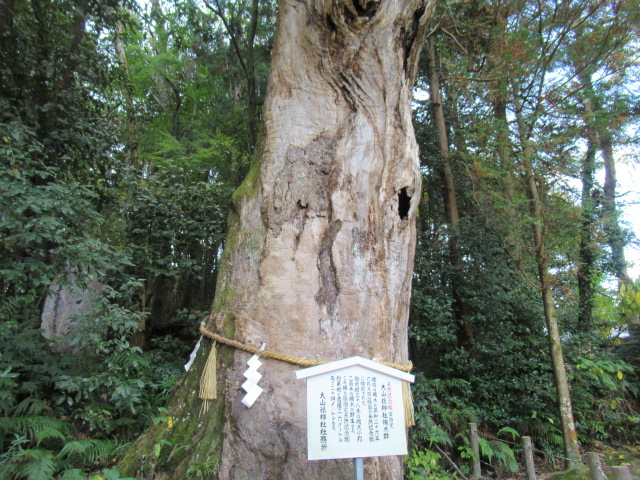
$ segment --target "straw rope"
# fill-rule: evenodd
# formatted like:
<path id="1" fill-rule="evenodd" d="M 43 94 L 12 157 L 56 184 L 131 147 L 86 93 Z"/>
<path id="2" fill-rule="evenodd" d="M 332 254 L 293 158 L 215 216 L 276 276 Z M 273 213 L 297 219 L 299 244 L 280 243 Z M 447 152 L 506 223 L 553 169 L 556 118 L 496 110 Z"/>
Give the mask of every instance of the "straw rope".
<path id="1" fill-rule="evenodd" d="M 210 331 L 205 327 L 204 322 L 200 325 L 199 332 L 203 335 L 213 340 L 214 344 L 208 358 L 201 377 L 199 398 L 203 399 L 201 414 L 207 412 L 210 401 L 217 399 L 216 365 L 217 361 L 215 341 L 216 342 L 236 348 L 240 350 L 304 367 L 310 367 L 328 363 L 330 362 L 319 360 L 307 360 L 275 352 L 264 350 L 221 336 Z M 409 386 L 407 382 L 402 382 L 402 392 L 405 421 L 405 426 L 410 427 L 415 425 L 413 404 Z M 402 371 L 409 372 L 413 366 L 411 362 L 407 365 L 403 365 L 386 362 L 377 362 L 383 365 L 391 367 Z"/>
<path id="2" fill-rule="evenodd" d="M 261 350 L 253 346 L 244 344 L 240 342 L 224 337 L 210 331 L 202 324 L 198 330 L 201 334 L 215 341 L 250 353 L 257 354 L 263 357 L 267 357 L 303 367 L 310 367 L 328 363 L 330 361 L 314 360 L 308 360 L 266 350 Z M 412 371 L 413 366 L 411 362 L 407 365 L 403 365 L 394 363 L 378 361 L 377 363 L 406 372 Z"/>

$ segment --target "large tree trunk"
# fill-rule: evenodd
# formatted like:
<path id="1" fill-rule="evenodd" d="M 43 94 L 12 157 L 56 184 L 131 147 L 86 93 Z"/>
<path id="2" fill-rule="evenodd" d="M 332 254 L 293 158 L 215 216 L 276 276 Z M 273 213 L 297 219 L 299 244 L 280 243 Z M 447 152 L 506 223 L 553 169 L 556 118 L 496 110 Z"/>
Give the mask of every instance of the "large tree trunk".
<path id="1" fill-rule="evenodd" d="M 399 363 L 407 363 L 407 328 L 415 239 L 415 218 L 421 179 L 411 119 L 410 103 L 417 57 L 432 4 L 429 0 L 289 1 L 280 4 L 268 96 L 265 104 L 263 144 L 247 177 L 234 196 L 234 208 L 213 309 L 205 324 L 209 329 L 256 347 L 266 341 L 267 349 L 302 358 L 332 360 L 356 355 Z M 348 460 L 307 462 L 305 384 L 292 378 L 293 365 L 265 358 L 260 385 L 265 391 L 249 410 L 241 402 L 241 386 L 249 354 L 221 346 L 218 358 L 218 396 L 207 413 L 200 413 L 201 401 L 196 398 L 197 385 L 209 348 L 200 349 L 191 371 L 185 376 L 171 402 L 173 429 L 161 424 L 150 431 L 122 462 L 123 471 L 137 471 L 141 478 L 184 479 L 187 470 L 215 465 L 219 479 L 313 479 L 348 478 L 352 467 Z M 372 479 L 401 479 L 401 457 L 383 457 L 365 460 L 365 477 Z"/>

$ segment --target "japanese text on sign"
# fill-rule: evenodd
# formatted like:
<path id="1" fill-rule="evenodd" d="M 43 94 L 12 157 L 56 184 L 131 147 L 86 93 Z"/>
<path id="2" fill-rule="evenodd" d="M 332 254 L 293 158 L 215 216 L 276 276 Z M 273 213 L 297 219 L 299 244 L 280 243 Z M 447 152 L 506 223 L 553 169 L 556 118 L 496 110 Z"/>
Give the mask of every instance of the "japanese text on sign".
<path id="1" fill-rule="evenodd" d="M 403 455 L 407 453 L 402 402 L 402 388 L 400 380 L 367 369 L 360 366 L 352 366 L 339 371 L 326 373 L 308 379 L 307 390 L 309 460 L 339 458 L 350 458 L 389 455 Z"/>

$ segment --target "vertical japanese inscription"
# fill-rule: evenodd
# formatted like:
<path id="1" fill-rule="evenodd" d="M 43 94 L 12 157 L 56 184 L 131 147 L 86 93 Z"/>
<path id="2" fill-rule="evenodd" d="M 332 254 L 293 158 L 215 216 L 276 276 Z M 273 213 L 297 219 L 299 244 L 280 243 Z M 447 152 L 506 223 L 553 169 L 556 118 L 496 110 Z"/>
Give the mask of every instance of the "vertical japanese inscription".
<path id="1" fill-rule="evenodd" d="M 308 439 L 310 460 L 336 458 L 350 458 L 386 455 L 406 455 L 406 436 L 402 409 L 394 408 L 395 405 L 401 405 L 402 381 L 356 367 L 339 372 L 331 373 L 311 379 L 308 385 L 309 433 Z"/>
<path id="2" fill-rule="evenodd" d="M 320 404 L 320 441 L 321 451 L 327 451 L 327 418 L 326 411 L 327 413 L 326 404 L 326 398 L 324 392 L 321 392 L 320 397 L 319 406 Z"/>

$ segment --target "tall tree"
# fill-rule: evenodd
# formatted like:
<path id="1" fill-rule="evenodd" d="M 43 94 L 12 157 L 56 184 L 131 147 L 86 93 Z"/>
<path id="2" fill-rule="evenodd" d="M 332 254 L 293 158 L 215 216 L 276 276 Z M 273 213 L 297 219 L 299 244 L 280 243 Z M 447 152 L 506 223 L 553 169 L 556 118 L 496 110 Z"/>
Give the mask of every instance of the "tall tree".
<path id="1" fill-rule="evenodd" d="M 116 48 L 117 55 L 121 70 L 122 85 L 127 120 L 127 151 L 129 163 L 132 165 L 138 166 L 140 162 L 139 133 L 138 122 L 134 102 L 134 94 L 133 87 L 130 76 L 130 71 L 124 39 L 125 31 L 125 27 L 122 20 L 118 20 L 116 24 L 114 43 Z"/>
<path id="2" fill-rule="evenodd" d="M 421 180 L 409 106 L 420 47 L 433 4 L 426 1 L 310 1 L 280 4 L 270 81 L 264 116 L 264 136 L 250 173 L 234 195 L 235 205 L 213 309 L 205 324 L 209 329 L 253 346 L 265 341 L 269 349 L 296 357 L 332 360 L 357 354 L 398 363 L 407 363 L 407 328 L 415 238 L 415 216 Z M 310 462 L 306 461 L 304 386 L 292 379 L 292 365 L 267 359 L 260 384 L 266 391 L 250 410 L 243 406 L 238 393 L 248 354 L 222 346 L 218 364 L 218 396 L 207 413 L 200 413 L 202 401 L 193 395 L 210 346 L 199 350 L 193 367 L 182 382 L 171 402 L 173 428 L 153 428 L 129 453 L 122 463 L 127 472 L 138 471 L 143 478 L 186 478 L 188 469 L 204 462 L 215 462 L 219 479 L 322 479 L 346 476 L 352 467 L 347 461 Z M 368 478 L 401 479 L 401 458 L 383 457 L 365 461 Z"/>
<path id="3" fill-rule="evenodd" d="M 254 147 L 257 140 L 258 126 L 258 113 L 256 76 L 255 43 L 259 18 L 259 0 L 251 0 L 249 11 L 249 22 L 245 29 L 241 26 L 243 15 L 237 15 L 231 7 L 229 15 L 219 0 L 213 0 L 213 4 L 205 1 L 205 5 L 223 22 L 228 35 L 247 82 L 247 100 L 246 113 L 249 130 L 250 149 Z M 242 30 L 246 30 L 246 34 L 242 35 Z"/>
<path id="4" fill-rule="evenodd" d="M 614 152 L 617 145 L 624 142 L 626 125 L 639 115 L 624 90 L 626 74 L 637 61 L 637 51 L 632 47 L 637 38 L 632 26 L 638 22 L 640 12 L 625 1 L 611 3 L 591 2 L 575 7 L 585 11 L 584 19 L 577 27 L 575 33 L 566 46 L 566 70 L 574 77 L 568 97 L 577 99 L 584 126 L 583 135 L 587 148 L 582 165 L 582 226 L 578 280 L 580 299 L 579 323 L 584 330 L 589 330 L 593 301 L 593 282 L 596 271 L 597 246 L 592 233 L 598 228 L 596 211 L 601 207 L 601 228 L 611 253 L 607 270 L 615 276 L 619 286 L 630 283 L 624 249 L 627 241 L 620 224 L 617 194 L 616 162 Z M 604 181 L 601 192 L 596 186 L 594 175 L 600 164 L 604 171 Z"/>
<path id="5" fill-rule="evenodd" d="M 470 309 L 461 293 L 464 274 L 460 241 L 459 215 L 454 175 L 449 156 L 449 142 L 444 111 L 443 98 L 437 68 L 437 60 L 433 36 L 427 40 L 427 72 L 430 80 L 429 87 L 433 118 L 437 129 L 438 144 L 442 165 L 442 177 L 445 218 L 449 228 L 449 235 L 448 239 L 452 272 L 451 285 L 454 302 L 454 314 L 459 327 L 459 335 L 460 343 L 471 357 L 475 357 L 473 327 L 470 321 Z"/>
<path id="6" fill-rule="evenodd" d="M 535 60 L 524 67 L 520 72 L 520 77 L 513 75 L 511 81 L 512 102 L 517 124 L 517 138 L 521 152 L 518 158 L 524 190 L 528 198 L 533 254 L 537 268 L 539 287 L 541 294 L 560 418 L 565 452 L 570 467 L 576 467 L 581 463 L 579 446 L 562 347 L 559 323 L 553 292 L 553 282 L 550 268 L 549 235 L 547 225 L 549 217 L 545 208 L 549 186 L 544 172 L 543 151 L 537 151 L 534 145 L 536 130 L 541 128 L 540 121 L 545 107 L 542 97 L 559 48 L 563 41 L 581 20 L 580 11 L 570 9 L 568 4 L 553 1 L 551 4 L 539 5 L 527 16 L 521 17 L 521 28 L 534 28 L 537 33 L 528 49 L 527 58 Z"/>

